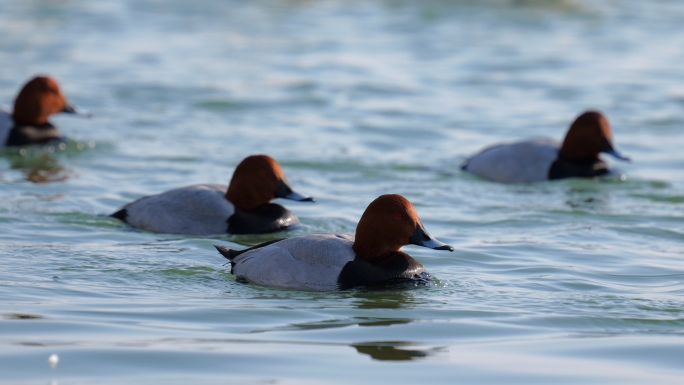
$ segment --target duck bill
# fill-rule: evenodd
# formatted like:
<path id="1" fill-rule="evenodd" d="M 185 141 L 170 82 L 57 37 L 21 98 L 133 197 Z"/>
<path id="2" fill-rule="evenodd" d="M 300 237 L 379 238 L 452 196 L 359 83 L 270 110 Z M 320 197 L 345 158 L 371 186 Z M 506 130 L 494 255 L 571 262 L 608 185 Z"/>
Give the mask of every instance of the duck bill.
<path id="1" fill-rule="evenodd" d="M 275 193 L 275 198 L 281 198 L 293 200 L 298 201 L 315 202 L 315 199 L 312 197 L 303 195 L 293 190 L 291 186 L 284 180 L 280 180 L 279 185 Z"/>
<path id="2" fill-rule="evenodd" d="M 616 158 L 617 159 L 624 161 L 631 162 L 631 158 L 627 156 L 625 156 L 619 153 L 615 148 L 612 143 L 609 139 L 605 139 L 604 143 L 601 149 L 601 152 L 608 154 Z"/>
<path id="3" fill-rule="evenodd" d="M 74 105 L 68 102 L 67 102 L 61 112 L 64 113 L 73 114 L 79 116 L 88 118 L 92 118 L 93 114 L 89 112 L 81 109 Z"/>
<path id="4" fill-rule="evenodd" d="M 421 223 L 417 223 L 416 229 L 414 233 L 409 239 L 409 244 L 421 246 L 437 250 L 448 250 L 452 252 L 454 251 L 454 248 L 437 240 L 428 233 L 425 229 Z"/>

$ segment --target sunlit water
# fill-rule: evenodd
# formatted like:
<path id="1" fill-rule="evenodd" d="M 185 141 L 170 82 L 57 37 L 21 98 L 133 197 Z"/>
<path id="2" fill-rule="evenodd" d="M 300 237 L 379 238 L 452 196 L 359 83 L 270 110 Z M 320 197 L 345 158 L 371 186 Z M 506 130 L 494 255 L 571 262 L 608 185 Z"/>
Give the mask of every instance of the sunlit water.
<path id="1" fill-rule="evenodd" d="M 217 1 L 0 1 L 0 104 L 10 105 L 19 87 L 35 73 L 54 73 L 72 101 L 96 114 L 92 120 L 61 116 L 53 119 L 71 139 L 65 148 L 3 152 L 0 162 L 0 384 L 182 383 L 373 384 L 382 383 L 682 383 L 684 372 L 684 49 L 682 1 Z M 382 193 L 400 193 L 414 202 L 428 231 L 457 249 L 452 253 L 405 246 L 438 279 L 428 286 L 322 293 L 273 289 L 237 283 L 212 245 L 217 243 L 241 248 L 276 236 L 185 237 L 135 231 L 105 216 L 132 199 L 192 183 L 227 183 L 237 162 L 252 153 L 268 153 L 280 161 L 293 187 L 318 199 L 316 204 L 282 202 L 298 214 L 304 226 L 288 235 L 330 231 L 352 232 L 367 203 Z M 587 108 L 602 109 L 612 121 L 616 144 L 635 160 L 631 165 L 610 160 L 620 171 L 613 178 L 502 186 L 461 173 L 457 167 L 470 154 L 491 143 L 538 136 L 561 138 L 573 118 Z M 55 352 L 60 359 L 53 370 L 47 360 Z"/>

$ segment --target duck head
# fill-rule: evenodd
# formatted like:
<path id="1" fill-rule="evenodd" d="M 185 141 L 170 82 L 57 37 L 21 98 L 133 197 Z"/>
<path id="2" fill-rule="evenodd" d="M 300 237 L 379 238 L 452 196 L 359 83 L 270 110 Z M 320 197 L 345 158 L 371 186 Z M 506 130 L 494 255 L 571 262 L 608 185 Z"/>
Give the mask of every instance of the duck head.
<path id="1" fill-rule="evenodd" d="M 275 198 L 283 198 L 298 201 L 304 201 L 315 202 L 314 198 L 300 194 L 292 189 L 287 180 L 281 167 L 276 160 L 266 155 L 253 155 L 244 159 L 237 167 L 234 173 L 225 196 L 231 202 L 237 207 L 246 210 L 252 210 L 264 204 L 268 203 Z"/>
<path id="2" fill-rule="evenodd" d="M 47 123 L 49 115 L 62 112 L 83 115 L 90 118 L 90 114 L 81 112 L 73 105 L 69 103 L 63 94 L 56 79 L 48 76 L 38 76 L 29 81 L 22 89 L 15 100 L 13 115 L 14 122 L 21 125 L 28 125 L 39 126 Z"/>
<path id="3" fill-rule="evenodd" d="M 413 205 L 403 196 L 395 194 L 387 194 L 379 197 L 369 204 L 362 216 L 357 226 L 353 249 L 358 256 L 367 260 L 377 259 L 389 253 L 398 251 L 404 245 L 412 244 L 439 250 L 446 250 L 453 251 L 454 248 L 435 239 L 424 228 Z"/>
<path id="4" fill-rule="evenodd" d="M 612 133 L 610 125 L 605 115 L 597 111 L 587 111 L 582 114 L 573 122 L 568 131 L 561 147 L 559 155 L 568 160 L 597 160 L 601 152 L 609 154 L 618 159 L 630 162 L 631 158 L 621 155 L 615 148 L 612 141 Z"/>

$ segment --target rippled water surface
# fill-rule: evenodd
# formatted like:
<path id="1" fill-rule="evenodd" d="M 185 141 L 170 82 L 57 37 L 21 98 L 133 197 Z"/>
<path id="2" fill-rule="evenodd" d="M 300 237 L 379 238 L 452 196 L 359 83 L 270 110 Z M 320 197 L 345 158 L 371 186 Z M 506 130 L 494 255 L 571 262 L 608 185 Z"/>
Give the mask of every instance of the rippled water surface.
<path id="1" fill-rule="evenodd" d="M 57 76 L 70 100 L 96 114 L 92 120 L 61 116 L 52 119 L 71 138 L 66 147 L 2 152 L 0 163 L 0 384 L 221 383 L 331 384 L 424 383 L 681 383 L 684 376 L 684 36 L 683 1 L 400 1 L 158 1 L 0 0 L 0 104 L 10 106 L 21 84 L 38 72 Z M 288 235 L 330 231 L 352 232 L 367 203 L 382 193 L 401 193 L 415 204 L 428 231 L 456 247 L 454 253 L 405 246 L 438 279 L 428 286 L 318 293 L 273 289 L 238 283 L 213 247 L 215 243 L 241 248 L 276 236 L 191 237 L 138 232 L 105 215 L 138 197 L 193 183 L 228 183 L 237 162 L 252 153 L 268 153 L 280 161 L 294 187 L 319 199 L 316 204 L 282 202 L 298 214 L 304 226 Z M 620 170 L 613 178 L 502 186 L 461 173 L 458 165 L 470 154 L 491 143 L 537 136 L 561 138 L 573 118 L 588 107 L 603 110 L 612 122 L 616 144 L 635 160 L 631 165 L 610 160 Z M 59 365 L 51 370 L 46 359 L 58 353 Z"/>

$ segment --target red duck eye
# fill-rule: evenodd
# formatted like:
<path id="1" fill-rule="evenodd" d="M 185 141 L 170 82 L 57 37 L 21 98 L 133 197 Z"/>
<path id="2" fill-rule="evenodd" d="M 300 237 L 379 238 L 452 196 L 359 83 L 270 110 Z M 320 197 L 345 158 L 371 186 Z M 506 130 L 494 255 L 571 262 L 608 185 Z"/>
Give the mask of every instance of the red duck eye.
<path id="1" fill-rule="evenodd" d="M 259 170 L 259 175 L 263 177 L 266 176 L 266 171 L 264 170 Z"/>
<path id="2" fill-rule="evenodd" d="M 402 214 L 400 213 L 395 213 L 395 217 L 399 219 L 403 218 L 402 217 Z"/>

